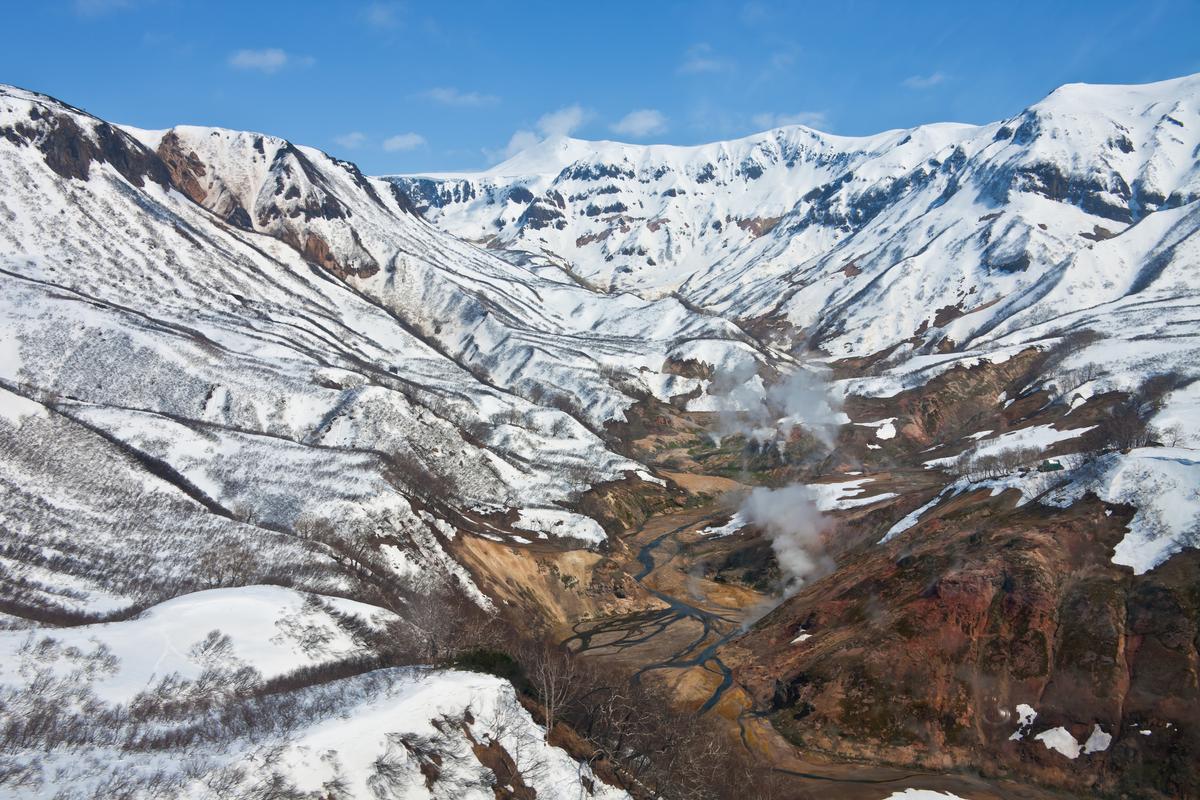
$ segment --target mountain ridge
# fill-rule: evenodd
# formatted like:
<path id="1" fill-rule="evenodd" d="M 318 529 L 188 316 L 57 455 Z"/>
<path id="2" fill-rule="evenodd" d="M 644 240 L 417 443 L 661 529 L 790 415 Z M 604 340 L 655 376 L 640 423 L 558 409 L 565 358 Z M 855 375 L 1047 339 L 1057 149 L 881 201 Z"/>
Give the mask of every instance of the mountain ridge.
<path id="1" fill-rule="evenodd" d="M 1104 106 L 1076 88 L 992 126 L 888 133 L 871 148 L 839 149 L 809 130 L 676 162 L 576 159 L 553 174 L 445 181 L 370 176 L 322 151 L 263 134 L 189 125 L 152 131 L 119 127 L 40 94 L 0 86 L 0 528 L 0 646 L 22 665 L 1 675 L 10 717 L 32 712 L 33 678 L 55 678 L 50 725 L 13 745 L 35 795 L 61 773 L 78 795 L 127 759 L 143 776 L 156 766 L 125 703 L 170 732 L 160 751 L 181 758 L 199 740 L 205 781 L 263 757 L 254 735 L 283 754 L 277 780 L 316 793 L 343 770 L 337 754 L 309 772 L 302 765 L 339 730 L 365 737 L 351 763 L 354 783 L 456 798 L 460 779 L 483 797 L 526 789 L 626 796 L 594 783 L 590 760 L 617 776 L 627 731 L 579 701 L 576 732 L 555 731 L 552 684 L 575 663 L 582 696 L 628 688 L 613 675 L 643 677 L 696 717 L 642 714 L 648 752 L 711 723 L 770 768 L 867 798 L 873 776 L 955 790 L 979 789 L 953 770 L 969 767 L 1076 791 L 1126 791 L 1140 775 L 1158 792 L 1195 788 L 1199 732 L 1185 710 L 1197 695 L 1195 586 L 1200 434 L 1200 279 L 1200 81 L 1147 107 L 1131 89 Z M 531 716 L 505 681 L 466 676 L 447 665 L 509 670 L 513 656 L 541 686 L 525 690 Z M 171 676 L 145 662 L 162 623 Z M 130 682 L 116 706 L 95 701 L 114 674 Z M 240 720 L 234 740 L 205 720 L 212 710 Z M 432 724 L 397 728 L 387 714 L 410 708 Z M 595 722 L 614 736 L 563 749 Z M 491 226 L 482 247 L 445 228 Z M 80 729 L 78 765 L 54 736 Z M 655 790 L 691 797 L 673 772 Z M 727 763 L 695 749 L 714 770 Z"/>

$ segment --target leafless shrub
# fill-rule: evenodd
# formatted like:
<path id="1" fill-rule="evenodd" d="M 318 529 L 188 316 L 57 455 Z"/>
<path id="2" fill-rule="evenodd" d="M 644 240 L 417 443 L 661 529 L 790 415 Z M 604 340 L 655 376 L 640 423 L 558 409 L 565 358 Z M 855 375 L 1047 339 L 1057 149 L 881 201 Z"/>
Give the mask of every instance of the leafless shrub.
<path id="1" fill-rule="evenodd" d="M 958 456 L 948 470 L 956 476 L 976 480 L 1001 478 L 1019 469 L 1032 467 L 1041 460 L 1041 450 L 1034 447 L 1012 447 L 990 454 L 978 454 L 973 450 L 966 451 Z"/>
<path id="2" fill-rule="evenodd" d="M 1114 450 L 1124 451 L 1149 445 L 1153 439 L 1147 423 L 1145 406 L 1134 396 L 1114 405 L 1092 430 L 1085 434 L 1083 438 L 1085 449 L 1092 453 L 1098 454 Z"/>
<path id="3" fill-rule="evenodd" d="M 1186 440 L 1186 436 L 1181 426 L 1177 425 L 1173 425 L 1154 430 L 1154 435 L 1161 444 L 1166 447 L 1179 447 Z"/>
<path id="4" fill-rule="evenodd" d="M 460 494 L 460 489 L 457 482 L 452 475 L 432 470 L 410 451 L 393 453 L 385 467 L 384 477 L 389 482 L 402 487 L 409 493 L 430 503 L 442 503 Z"/>

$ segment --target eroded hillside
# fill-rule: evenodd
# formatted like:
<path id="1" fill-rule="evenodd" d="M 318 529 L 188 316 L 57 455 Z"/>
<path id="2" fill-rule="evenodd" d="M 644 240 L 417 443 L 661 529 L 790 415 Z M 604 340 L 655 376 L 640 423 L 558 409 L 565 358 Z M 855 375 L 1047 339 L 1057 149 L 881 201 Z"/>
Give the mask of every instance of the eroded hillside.
<path id="1" fill-rule="evenodd" d="M 377 179 L 321 152 L 266 135 L 209 128 L 126 129 L 34 92 L 0 88 L 0 559 L 5 736 L 0 784 L 24 795 L 571 797 L 825 796 L 879 798 L 917 787 L 975 797 L 1054 797 L 1058 791 L 1153 798 L 1197 796 L 1200 499 L 1197 330 L 1197 79 L 1138 87 L 1065 87 L 1011 120 L 987 126 L 931 126 L 855 140 L 793 128 L 694 149 L 551 141 L 482 176 Z"/>

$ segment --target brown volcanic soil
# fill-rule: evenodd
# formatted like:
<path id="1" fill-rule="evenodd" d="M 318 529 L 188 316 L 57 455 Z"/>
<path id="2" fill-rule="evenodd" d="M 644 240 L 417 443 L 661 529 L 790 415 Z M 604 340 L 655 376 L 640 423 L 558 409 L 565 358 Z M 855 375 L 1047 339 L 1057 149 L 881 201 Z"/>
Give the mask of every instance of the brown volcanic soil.
<path id="1" fill-rule="evenodd" d="M 868 491 L 895 490 L 901 498 L 839 515 L 826 540 L 838 569 L 809 585 L 721 652 L 738 682 L 779 733 L 806 755 L 936 769 L 977 770 L 988 776 L 1030 780 L 1091 796 L 1200 797 L 1200 553 L 1190 550 L 1142 577 L 1110 561 L 1135 509 L 1107 506 L 1092 496 L 1065 510 L 1033 503 L 1017 508 L 1017 493 L 968 492 L 942 501 L 912 528 L 884 546 L 875 543 L 896 519 L 932 498 L 950 478 L 919 466 L 924 460 L 956 454 L 970 444 L 965 434 L 979 430 L 1001 431 L 1050 422 L 1061 429 L 1091 426 L 1118 397 L 1098 397 L 1067 415 L 1065 405 L 1049 405 L 1045 393 L 1018 394 L 1047 356 L 1030 351 L 1003 364 L 952 370 L 922 388 L 885 399 L 850 398 L 846 410 L 855 421 L 896 417 L 897 437 L 880 442 L 871 428 L 847 425 L 840 437 L 834 470 L 852 465 L 879 480 Z M 1070 760 L 1031 737 L 1060 724 L 1082 743 L 1097 724 L 1114 737 L 1108 750 Z M 1011 742 L 1018 702 L 1035 707 L 1038 718 L 1026 738 Z M 1060 443 L 1047 456 L 1079 447 L 1077 441 Z M 792 645 L 801 628 L 812 637 Z"/>
<path id="2" fill-rule="evenodd" d="M 844 425 L 833 453 L 826 456 L 798 435 L 784 454 L 757 451 L 732 438 L 716 444 L 705 435 L 712 418 L 649 401 L 616 433 L 629 451 L 671 482 L 665 491 L 631 479 L 599 488 L 580 503 L 610 531 L 611 550 L 604 555 L 556 552 L 549 546 L 471 542 L 469 560 L 494 595 L 544 615 L 575 651 L 670 686 L 681 704 L 714 716 L 758 759 L 792 778 L 793 797 L 882 799 L 904 788 L 928 788 L 969 798 L 1134 797 L 1200 797 L 1197 757 L 1200 752 L 1200 552 L 1184 553 L 1143 577 L 1110 562 L 1133 511 L 1088 498 L 1065 510 L 1017 503 L 1016 492 L 967 491 L 943 500 L 908 531 L 883 546 L 878 541 L 895 522 L 936 496 L 952 479 L 923 462 L 956 454 L 973 443 L 967 434 L 1053 423 L 1061 429 L 1091 426 L 1117 397 L 1099 397 L 1069 413 L 1040 392 L 1019 394 L 1048 356 L 1031 351 L 1005 362 L 951 370 L 922 388 L 884 399 L 850 398 L 844 410 L 859 423 L 895 417 L 896 437 L 880 440 L 875 427 Z M 837 567 L 781 604 L 777 597 L 778 571 L 769 543 L 753 529 L 713 540 L 699 530 L 726 520 L 749 485 L 843 481 L 870 477 L 864 493 L 898 496 L 829 515 L 823 550 Z M 1070 760 L 1031 737 L 1060 724 L 1082 743 L 1097 723 L 1115 738 L 1108 750 Z M 1033 705 L 1039 716 L 1025 739 L 1012 742 L 1017 703 Z M 1046 454 L 1065 452 L 1079 443 L 1067 441 Z M 812 638 L 792 644 L 802 628 Z"/>
<path id="3" fill-rule="evenodd" d="M 863 554 L 792 598 L 723 654 L 759 707 L 769 709 L 774 726 L 804 752 L 941 769 L 975 768 L 994 776 L 1016 775 L 1078 791 L 1128 792 L 1132 796 L 1196 796 L 1197 708 L 1197 621 L 1200 596 L 1200 554 L 1183 554 L 1147 576 L 1135 577 L 1109 560 L 1132 509 L 1107 507 L 1093 498 L 1062 512 L 1034 506 L 1007 511 L 1005 498 L 965 497 L 959 508 Z M 1038 709 L 1035 732 L 1062 724 L 1082 743 L 1097 722 L 1115 737 L 1109 750 L 1072 761 L 1032 740 L 1008 741 L 1017 727 L 1012 711 L 1019 702 Z M 813 637 L 800 644 L 790 644 L 802 627 Z"/>
<path id="4" fill-rule="evenodd" d="M 742 584 L 717 582 L 706 576 L 707 565 L 722 563 L 762 544 L 751 532 L 712 540 L 698 532 L 724 515 L 705 508 L 657 516 L 621 542 L 633 557 L 622 565 L 636 576 L 648 561 L 654 565 L 639 578 L 642 586 L 664 598 L 667 607 L 583 620 L 575 624 L 564 642 L 575 651 L 631 672 L 642 671 L 639 679 L 658 681 L 672 688 L 681 705 L 709 713 L 728 722 L 728 732 L 764 762 L 790 777 L 794 797 L 880 799 L 907 787 L 951 791 L 966 798 L 1058 798 L 1056 793 L 1003 780 L 984 781 L 967 774 L 939 774 L 942 765 L 892 767 L 847 760 L 843 754 L 796 746 L 778 731 L 770 693 L 758 694 L 764 675 L 783 667 L 774 660 L 781 653 L 795 652 L 796 646 L 766 636 L 765 630 L 781 631 L 776 618 L 795 606 L 791 602 L 772 613 L 756 632 L 737 640 L 739 629 L 779 601 Z M 723 670 L 733 667 L 732 681 L 724 678 Z M 727 638 L 725 646 L 712 647 Z"/>

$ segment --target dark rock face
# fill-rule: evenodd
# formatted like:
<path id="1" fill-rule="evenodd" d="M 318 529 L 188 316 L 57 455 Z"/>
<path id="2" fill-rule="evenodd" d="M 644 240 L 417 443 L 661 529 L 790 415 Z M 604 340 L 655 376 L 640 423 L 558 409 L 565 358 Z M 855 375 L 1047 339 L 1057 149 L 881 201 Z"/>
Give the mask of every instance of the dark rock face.
<path id="1" fill-rule="evenodd" d="M 559 173 L 558 180 L 598 180 L 606 178 L 624 178 L 631 179 L 636 176 L 631 167 L 612 164 L 595 164 L 577 163 L 567 167 Z"/>
<path id="2" fill-rule="evenodd" d="M 545 198 L 538 198 L 531 203 L 518 219 L 518 226 L 527 226 L 535 230 L 551 227 L 561 230 L 566 228 L 566 220 L 561 207 L 552 201 Z"/>
<path id="3" fill-rule="evenodd" d="M 423 216 L 417 208 L 408 194 L 403 191 L 396 183 L 390 182 L 388 184 L 393 197 L 400 209 L 415 216 Z"/>
<path id="4" fill-rule="evenodd" d="M 889 207 L 904 195 L 925 186 L 936 174 L 923 166 L 893 181 L 874 185 L 859 194 L 843 198 L 842 193 L 854 180 L 854 174 L 848 171 L 836 179 L 810 191 L 803 196 L 805 212 L 790 229 L 798 231 L 811 226 L 833 227 L 849 233 L 860 228 Z M 938 167 L 943 171 L 951 171 L 956 167 L 948 162 Z"/>
<path id="5" fill-rule="evenodd" d="M 1019 124 L 1012 136 L 1013 143 L 1023 146 L 1027 145 L 1036 139 L 1041 131 L 1041 123 L 1036 114 L 1030 110 L 1021 115 Z"/>
<path id="6" fill-rule="evenodd" d="M 995 260 L 990 260 L 985 252 L 985 264 L 989 270 L 1004 273 L 1014 273 L 1027 271 L 1032 262 L 1028 253 L 1021 253 L 1014 256 L 1003 257 Z"/>
<path id="7" fill-rule="evenodd" d="M 761 177 L 764 173 L 763 167 L 756 162 L 747 160 L 739 166 L 738 174 L 750 180 L 756 180 Z"/>
<path id="8" fill-rule="evenodd" d="M 516 187 L 509 192 L 508 199 L 513 202 L 521 204 L 527 204 L 533 201 L 534 195 L 527 189 L 523 187 Z"/>
<path id="9" fill-rule="evenodd" d="M 226 221 L 238 228 L 249 231 L 253 230 L 253 222 L 248 212 L 240 205 L 234 204 L 225 217 Z"/>
<path id="10" fill-rule="evenodd" d="M 0 128 L 0 135 L 15 144 L 33 146 L 42 152 L 47 165 L 61 177 L 88 180 L 92 163 L 107 163 L 132 184 L 140 188 L 148 181 L 166 187 L 171 183 L 168 169 L 157 156 L 126 133 L 106 123 L 96 120 L 90 131 L 85 131 L 72 116 L 34 107 L 30 110 L 30 122 Z"/>
<path id="11" fill-rule="evenodd" d="M 423 214 L 430 208 L 442 208 L 448 205 L 469 202 L 477 197 L 475 187 L 468 181 L 445 181 L 426 178 L 416 178 L 399 177 L 390 179 L 395 191 L 409 198 L 409 202 L 419 214 Z"/>
<path id="12" fill-rule="evenodd" d="M 297 200 L 304 199 L 302 203 L 285 203 L 286 212 L 276 203 L 268 204 L 258 212 L 260 224 L 265 226 L 272 219 L 285 214 L 293 219 L 301 215 L 306 222 L 319 218 L 328 220 L 347 219 L 350 215 L 349 209 L 338 199 L 319 172 L 314 168 L 305 155 L 289 143 L 280 148 L 276 153 L 270 168 L 275 178 L 275 195 L 286 200 Z M 297 167 L 312 189 L 301 197 L 295 174 Z"/>
<path id="13" fill-rule="evenodd" d="M 1042 162 L 1013 171 L 1009 190 L 1035 193 L 1052 200 L 1071 203 L 1078 206 L 1086 212 L 1127 224 L 1134 221 L 1127 202 L 1131 197 L 1130 187 L 1119 174 L 1112 172 L 1108 174 L 1065 175 L 1058 165 L 1046 162 Z M 1117 205 L 1107 200 L 1103 195 L 1114 195 L 1126 201 L 1125 205 Z"/>
<path id="14" fill-rule="evenodd" d="M 382 200 L 376 191 L 374 185 L 366 178 L 356 164 L 331 157 L 330 160 L 349 175 L 356 186 L 372 199 L 377 206 L 385 207 Z"/>
<path id="15" fill-rule="evenodd" d="M 1128 136 L 1123 134 L 1112 137 L 1109 142 L 1110 146 L 1114 147 L 1124 153 L 1132 153 L 1135 148 Z"/>

